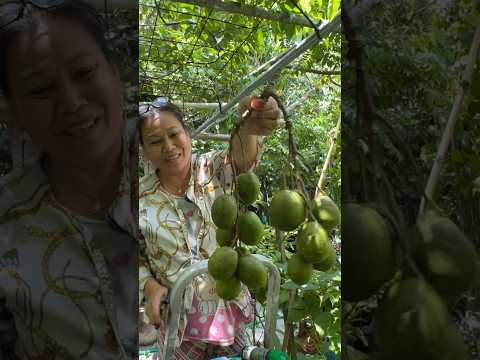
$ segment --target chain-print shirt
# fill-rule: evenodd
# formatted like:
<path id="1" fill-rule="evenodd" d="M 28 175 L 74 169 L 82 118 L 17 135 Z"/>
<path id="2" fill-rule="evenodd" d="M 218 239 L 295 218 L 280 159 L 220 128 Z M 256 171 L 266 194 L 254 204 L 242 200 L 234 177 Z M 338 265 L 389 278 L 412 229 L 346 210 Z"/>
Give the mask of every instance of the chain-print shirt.
<path id="1" fill-rule="evenodd" d="M 187 222 L 183 211 L 179 208 L 174 196 L 163 190 L 155 172 L 148 174 L 140 180 L 139 201 L 140 253 L 145 257 L 141 259 L 139 274 L 140 303 L 143 301 L 143 290 L 146 280 L 151 277 L 156 278 L 163 285 L 170 288 L 176 281 L 182 271 L 196 261 L 207 259 L 212 255 L 216 248 L 215 227 L 211 218 L 211 207 L 216 197 L 224 193 L 230 193 L 232 189 L 233 173 L 226 151 L 213 151 L 206 154 L 193 154 L 191 164 L 191 175 L 185 198 L 197 206 L 199 211 L 198 224 L 190 225 L 198 229 L 196 243 L 192 244 L 189 240 Z M 184 310 L 179 329 L 179 338 L 181 338 L 186 326 L 185 318 L 192 305 L 193 295 L 207 278 L 208 274 L 196 279 L 191 286 L 187 287 L 184 302 Z M 250 314 L 250 295 L 237 298 L 234 302 L 244 313 L 247 318 Z M 257 158 L 252 168 L 258 163 L 261 153 L 261 145 L 260 140 L 257 144 Z M 249 294 L 245 290 L 242 294 Z"/>
<path id="2" fill-rule="evenodd" d="M 17 168 L 0 180 L 0 359 L 26 358 L 33 359 L 131 359 L 139 354 L 127 353 L 120 339 L 119 326 L 137 326 L 136 322 L 121 323 L 121 317 L 116 313 L 114 283 L 100 245 L 101 239 L 97 239 L 76 214 L 66 209 L 55 200 L 40 160 L 38 159 L 21 168 Z M 137 147 L 132 141 L 133 128 L 127 128 L 123 141 L 123 173 L 115 201 L 108 211 L 108 216 L 116 231 L 121 231 L 135 238 L 138 232 L 136 211 L 138 178 L 136 165 Z M 138 282 L 138 275 L 135 271 L 128 280 Z M 136 320 L 139 311 L 136 307 L 133 316 Z M 133 256 L 128 260 L 137 262 L 137 257 Z"/>

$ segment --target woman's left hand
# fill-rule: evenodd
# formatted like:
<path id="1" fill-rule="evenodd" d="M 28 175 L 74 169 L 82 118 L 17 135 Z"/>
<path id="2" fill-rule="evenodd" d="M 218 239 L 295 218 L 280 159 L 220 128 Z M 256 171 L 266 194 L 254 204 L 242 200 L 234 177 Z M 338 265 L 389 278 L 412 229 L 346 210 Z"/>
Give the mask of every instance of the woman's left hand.
<path id="1" fill-rule="evenodd" d="M 243 115 L 249 109 L 249 114 L 243 119 L 240 127 L 240 131 L 246 134 L 261 136 L 267 136 L 274 132 L 277 128 L 283 124 L 282 113 L 277 102 L 273 97 L 269 97 L 267 103 L 258 97 L 250 96 L 252 97 L 247 97 L 242 100 L 239 105 L 240 114 Z"/>

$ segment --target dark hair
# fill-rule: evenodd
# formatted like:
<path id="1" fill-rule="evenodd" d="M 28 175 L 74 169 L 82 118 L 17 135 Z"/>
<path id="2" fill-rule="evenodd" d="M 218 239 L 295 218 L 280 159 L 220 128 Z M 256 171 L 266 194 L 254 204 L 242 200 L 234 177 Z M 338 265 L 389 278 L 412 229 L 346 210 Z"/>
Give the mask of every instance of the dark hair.
<path id="1" fill-rule="evenodd" d="M 159 116 L 161 112 L 168 112 L 174 115 L 181 125 L 184 130 L 188 133 L 190 133 L 183 119 L 183 114 L 180 108 L 176 105 L 170 102 L 168 102 L 159 106 L 155 106 L 150 104 L 145 105 L 141 105 L 139 108 L 140 112 L 139 119 L 137 123 L 137 129 L 140 143 L 143 147 L 144 144 L 142 134 L 142 130 L 146 120 Z"/>
<path id="2" fill-rule="evenodd" d="M 9 6 L 14 10 L 23 6 L 23 11 L 22 16 L 13 22 L 0 29 L 0 60 L 0 90 L 6 97 L 10 96 L 10 90 L 8 84 L 6 59 L 7 49 L 14 43 L 17 36 L 21 33 L 29 30 L 37 26 L 48 17 L 65 17 L 79 22 L 92 36 L 97 43 L 108 60 L 112 63 L 113 57 L 113 53 L 107 44 L 105 37 L 105 26 L 98 12 L 90 6 L 78 0 L 66 0 L 60 5 L 49 7 L 39 7 L 31 3 L 18 0 L 9 2 L 4 5 L 0 5 L 0 9 L 5 7 L 6 11 L 0 11 L 0 24 L 2 16 L 11 16 L 8 11 Z"/>

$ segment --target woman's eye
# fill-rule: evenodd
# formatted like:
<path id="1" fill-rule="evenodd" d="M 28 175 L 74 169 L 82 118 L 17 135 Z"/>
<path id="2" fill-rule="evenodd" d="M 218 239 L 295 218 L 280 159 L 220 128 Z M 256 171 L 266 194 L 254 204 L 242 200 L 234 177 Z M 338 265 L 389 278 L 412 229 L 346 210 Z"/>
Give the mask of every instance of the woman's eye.
<path id="1" fill-rule="evenodd" d="M 153 145 L 159 144 L 163 142 L 163 140 L 159 139 L 161 140 L 156 140 L 151 142 L 150 144 Z"/>
<path id="2" fill-rule="evenodd" d="M 177 133 L 174 133 L 170 134 L 170 138 L 171 136 L 172 138 L 177 136 L 179 134 Z"/>
<path id="3" fill-rule="evenodd" d="M 96 66 L 86 66 L 77 70 L 76 74 L 74 75 L 79 79 L 88 79 L 93 76 L 94 73 L 96 68 L 94 67 Z"/>
<path id="4" fill-rule="evenodd" d="M 34 88 L 27 91 L 27 94 L 31 96 L 38 97 L 46 97 L 51 89 L 53 87 L 49 86 L 41 86 Z"/>

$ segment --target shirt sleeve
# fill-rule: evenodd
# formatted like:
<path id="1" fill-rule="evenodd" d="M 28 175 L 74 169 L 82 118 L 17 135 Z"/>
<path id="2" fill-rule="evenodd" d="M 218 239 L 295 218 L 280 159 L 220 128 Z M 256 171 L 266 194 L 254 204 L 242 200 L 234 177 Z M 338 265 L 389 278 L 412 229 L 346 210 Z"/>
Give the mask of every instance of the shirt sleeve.
<path id="1" fill-rule="evenodd" d="M 145 252 L 146 246 L 145 239 L 142 233 L 140 231 L 138 235 L 139 251 L 139 304 L 142 304 L 144 299 L 144 288 L 146 283 L 149 278 L 154 278 L 151 272 L 146 255 L 146 250 Z"/>

